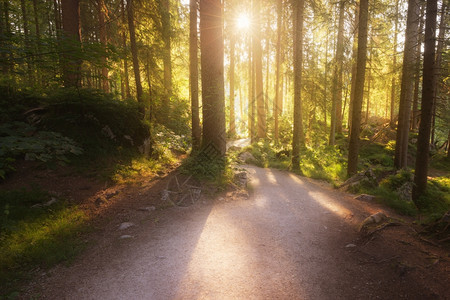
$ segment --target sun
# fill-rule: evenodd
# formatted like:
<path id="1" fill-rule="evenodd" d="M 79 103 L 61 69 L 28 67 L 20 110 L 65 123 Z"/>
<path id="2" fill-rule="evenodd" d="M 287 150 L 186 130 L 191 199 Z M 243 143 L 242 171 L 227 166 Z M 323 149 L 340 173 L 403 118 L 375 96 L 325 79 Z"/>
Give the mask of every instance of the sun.
<path id="1" fill-rule="evenodd" d="M 239 16 L 236 21 L 236 24 L 239 29 L 246 29 L 250 27 L 250 22 L 251 24 L 250 17 L 246 14 L 244 13 L 240 15 Z"/>

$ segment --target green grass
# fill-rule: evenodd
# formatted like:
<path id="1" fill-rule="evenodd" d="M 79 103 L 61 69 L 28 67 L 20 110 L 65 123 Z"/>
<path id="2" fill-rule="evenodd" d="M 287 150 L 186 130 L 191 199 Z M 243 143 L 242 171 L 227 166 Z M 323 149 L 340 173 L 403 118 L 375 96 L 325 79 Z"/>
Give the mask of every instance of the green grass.
<path id="1" fill-rule="evenodd" d="M 84 246 L 79 235 L 87 229 L 87 217 L 81 209 L 69 205 L 61 199 L 47 207 L 30 207 L 35 204 L 45 203 L 51 199 L 50 195 L 44 191 L 38 189 L 26 190 L 0 191 L 0 215 L 1 219 L 0 248 L 0 296 L 4 297 L 16 291 L 21 282 L 30 275 L 30 271 L 38 267 L 44 269 L 63 261 L 67 261 L 74 257 Z"/>

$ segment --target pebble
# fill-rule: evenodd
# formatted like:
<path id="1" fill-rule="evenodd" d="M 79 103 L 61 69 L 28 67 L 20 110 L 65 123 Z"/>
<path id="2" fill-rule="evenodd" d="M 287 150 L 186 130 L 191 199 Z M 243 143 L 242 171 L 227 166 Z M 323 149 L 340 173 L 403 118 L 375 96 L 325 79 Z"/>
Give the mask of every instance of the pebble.
<path id="1" fill-rule="evenodd" d="M 344 247 L 348 248 L 352 248 L 357 246 L 356 245 L 351 243 L 349 244 L 348 244 Z"/>
<path id="2" fill-rule="evenodd" d="M 122 237 L 121 235 L 119 239 L 130 239 L 134 237 L 130 235 L 122 235 Z"/>
<path id="3" fill-rule="evenodd" d="M 125 223 L 121 223 L 119 226 L 118 230 L 124 230 L 131 227 L 135 225 L 136 224 L 134 224 L 130 222 L 123 222 Z"/>

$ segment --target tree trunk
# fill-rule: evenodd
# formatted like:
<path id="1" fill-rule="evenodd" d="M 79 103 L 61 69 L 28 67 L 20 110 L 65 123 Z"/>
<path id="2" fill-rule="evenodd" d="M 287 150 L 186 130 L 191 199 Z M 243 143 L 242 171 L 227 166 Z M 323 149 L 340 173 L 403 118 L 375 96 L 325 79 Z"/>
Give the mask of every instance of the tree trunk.
<path id="1" fill-rule="evenodd" d="M 81 39 L 80 16 L 80 11 L 79 0 L 66 0 L 61 2 L 62 8 L 62 23 L 65 36 L 63 55 L 64 62 L 63 63 L 63 79 L 65 87 L 81 87 L 81 64 L 82 62 L 79 56 L 81 49 Z"/>
<path id="2" fill-rule="evenodd" d="M 303 44 L 303 24 L 304 4 L 304 0 L 293 0 L 293 4 L 294 44 L 294 102 L 293 125 L 292 157 L 292 166 L 293 170 L 299 170 L 300 168 L 299 162 L 300 149 L 304 144 L 304 137 L 302 121 L 302 103 L 301 94 L 302 66 Z"/>
<path id="3" fill-rule="evenodd" d="M 421 201 L 421 197 L 424 193 L 426 189 L 429 155 L 429 148 L 431 124 L 434 89 L 435 65 L 435 49 L 436 27 L 437 5 L 437 0 L 428 0 L 426 8 L 425 41 L 423 71 L 422 100 L 421 111 L 421 118 L 417 146 L 417 152 L 415 166 L 415 172 L 414 183 L 412 193 L 412 197 L 414 202 L 419 209 L 424 208 L 428 204 Z"/>
<path id="4" fill-rule="evenodd" d="M 361 120 L 361 112 L 364 89 L 365 73 L 366 68 L 367 42 L 368 12 L 368 0 L 360 0 L 359 11 L 358 34 L 357 66 L 356 73 L 354 95 L 352 106 L 352 117 L 350 137 L 349 145 L 348 162 L 347 174 L 350 176 L 354 175 L 357 171 L 359 150 L 359 140 Z"/>
<path id="5" fill-rule="evenodd" d="M 199 111 L 199 101 L 198 78 L 198 25 L 197 27 L 198 7 L 197 0 L 190 0 L 190 39 L 189 43 L 190 75 L 190 83 L 191 103 L 192 125 L 192 145 L 194 152 L 200 148 L 201 136 L 200 120 Z"/>
<path id="6" fill-rule="evenodd" d="M 231 137 L 235 137 L 236 133 L 235 114 L 235 38 L 234 34 L 231 38 L 230 43 L 230 123 L 229 132 Z"/>
<path id="7" fill-rule="evenodd" d="M 164 114 L 169 114 L 169 102 L 172 95 L 172 76 L 171 53 L 171 35 L 170 12 L 170 0 L 159 0 L 160 2 L 161 21 L 162 31 L 162 39 L 164 44 L 163 53 L 164 79 L 163 81 L 164 85 L 164 92 L 162 100 L 162 110 Z"/>
<path id="8" fill-rule="evenodd" d="M 279 115 L 280 97 L 281 99 L 280 90 L 280 86 L 281 64 L 281 48 L 282 18 L 283 0 L 277 0 L 277 33 L 276 56 L 276 68 L 275 91 L 275 99 L 273 107 L 274 121 L 274 134 L 275 142 L 278 143 L 279 139 Z"/>
<path id="9" fill-rule="evenodd" d="M 392 70 L 391 88 L 390 111 L 390 126 L 393 130 L 395 127 L 395 108 L 396 88 L 397 76 L 396 72 L 397 68 L 397 36 L 398 28 L 399 0 L 396 0 L 395 14 L 394 37 L 393 57 Z"/>
<path id="10" fill-rule="evenodd" d="M 143 96 L 143 93 L 141 81 L 139 64 L 137 48 L 136 41 L 135 33 L 134 14 L 134 0 L 128 0 L 127 5 L 128 23 L 130 39 L 130 44 L 133 64 L 133 68 L 135 77 L 136 91 L 136 95 L 137 101 L 140 105 L 140 112 L 143 119 L 145 115 L 145 109 L 142 96 Z"/>
<path id="11" fill-rule="evenodd" d="M 440 88 L 439 79 L 442 74 L 442 69 L 441 65 L 442 61 L 442 55 L 444 48 L 445 36 L 446 16 L 447 2 L 443 1 L 440 14 L 441 18 L 439 26 L 439 31 L 438 42 L 436 52 L 436 57 L 434 83 L 433 111 L 432 118 L 431 139 L 431 143 L 435 144 L 435 130 L 436 114 L 436 110 L 439 98 L 439 92 Z"/>
<path id="12" fill-rule="evenodd" d="M 200 0 L 200 30 L 201 52 L 201 74 L 202 88 L 203 110 L 203 130 L 202 147 L 205 154 L 223 156 L 226 152 L 226 146 L 224 96 L 224 68 L 223 64 L 224 58 L 224 51 L 222 21 L 222 9 L 220 0 Z"/>
<path id="13" fill-rule="evenodd" d="M 411 123 L 411 130 L 417 130 L 419 118 L 419 109 L 418 111 L 419 103 L 419 89 L 420 83 L 421 61 L 421 48 L 423 37 L 422 33 L 424 24 L 424 12 L 423 10 L 424 6 L 420 1 L 421 6 L 420 11 L 421 11 L 420 16 L 418 36 L 416 51 L 416 59 L 414 83 L 413 102 L 412 114 Z"/>
<path id="14" fill-rule="evenodd" d="M 415 66 L 415 49 L 418 35 L 419 15 L 419 5 L 418 0 L 408 0 L 408 10 L 403 60 L 401 88 L 399 112 L 397 131 L 394 164 L 397 169 L 403 168 L 407 168 L 407 158 L 409 134 L 410 116 L 413 93 L 414 74 Z"/>
<path id="15" fill-rule="evenodd" d="M 124 75 L 125 93 L 125 97 L 123 98 L 130 98 L 131 96 L 129 81 L 128 67 L 127 42 L 126 34 L 126 30 L 125 28 L 127 23 L 126 16 L 125 5 L 124 0 L 121 0 L 122 16 L 123 31 L 122 34 L 122 45 L 124 53 L 123 61 L 124 69 Z"/>
<path id="16" fill-rule="evenodd" d="M 332 92 L 332 102 L 331 121 L 329 142 L 330 146 L 335 144 L 335 133 L 342 133 L 342 117 L 341 113 L 342 107 L 342 69 L 344 56 L 343 55 L 343 49 L 344 51 L 343 42 L 344 18 L 344 6 L 345 2 L 342 0 L 339 3 L 339 20 L 336 51 L 334 69 Z"/>
<path id="17" fill-rule="evenodd" d="M 351 135 L 351 129 L 353 110 L 353 104 L 355 95 L 357 66 L 358 41 L 357 36 L 358 38 L 359 22 L 359 9 L 360 9 L 358 4 L 356 4 L 355 11 L 354 37 L 352 48 L 352 58 L 351 81 L 351 88 L 350 95 L 349 110 L 348 119 L 349 135 Z"/>
<path id="18" fill-rule="evenodd" d="M 25 0 L 21 0 L 21 9 L 23 21 L 24 39 L 25 59 L 27 67 L 27 70 L 28 84 L 33 84 L 33 74 L 32 57 L 32 51 L 30 43 L 29 26 L 27 8 L 25 2 Z"/>
<path id="19" fill-rule="evenodd" d="M 254 23 L 254 35 L 252 40 L 253 44 L 254 57 L 255 69 L 255 89 L 256 95 L 257 117 L 257 138 L 266 138 L 266 120 L 265 107 L 263 85 L 262 59 L 261 36 L 261 23 L 260 0 L 255 0 L 257 1 L 253 1 Z"/>
<path id="20" fill-rule="evenodd" d="M 99 35 L 103 53 L 101 60 L 102 62 L 101 70 L 102 76 L 102 88 L 104 92 L 109 93 L 109 77 L 107 63 L 107 57 L 106 55 L 108 39 L 107 32 L 106 24 L 105 20 L 107 16 L 106 13 L 106 8 L 104 0 L 98 0 L 97 3 L 98 7 L 99 29 Z"/>

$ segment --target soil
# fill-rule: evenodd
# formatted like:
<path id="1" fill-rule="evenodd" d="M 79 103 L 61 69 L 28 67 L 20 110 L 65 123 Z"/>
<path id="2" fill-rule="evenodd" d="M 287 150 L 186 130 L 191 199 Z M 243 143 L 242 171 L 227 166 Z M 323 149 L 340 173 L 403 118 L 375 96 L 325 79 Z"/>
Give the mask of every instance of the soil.
<path id="1" fill-rule="evenodd" d="M 15 188 L 26 185 L 37 185 L 60 194 L 81 205 L 89 214 L 95 229 L 86 235 L 87 249 L 70 264 L 61 264 L 49 270 L 36 270 L 33 280 L 24 287 L 21 299 L 313 299 L 449 299 L 450 258 L 448 249 L 419 237 L 411 219 L 399 216 L 375 203 L 357 200 L 354 196 L 331 188 L 327 184 L 273 169 L 244 166 L 250 177 L 248 191 L 234 186 L 224 191 L 216 191 L 210 186 L 199 184 L 202 190 L 201 197 L 193 204 L 181 207 L 172 205 L 161 196 L 174 176 L 181 176 L 175 166 L 165 173 L 140 179 L 131 184 L 109 185 L 92 177 L 81 176 L 67 168 L 52 170 L 31 170 L 25 163 L 12 178 L 2 184 L 0 188 Z M 393 226 L 388 226 L 369 235 L 359 232 L 360 223 L 369 216 L 380 211 L 392 218 L 405 220 Z M 130 228 L 118 230 L 124 222 L 132 223 Z"/>

